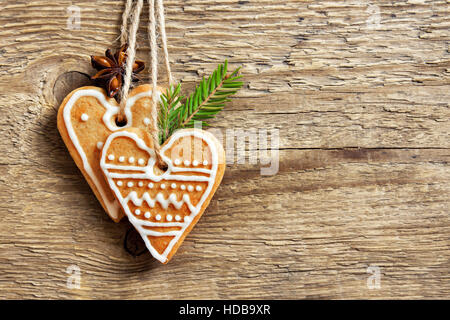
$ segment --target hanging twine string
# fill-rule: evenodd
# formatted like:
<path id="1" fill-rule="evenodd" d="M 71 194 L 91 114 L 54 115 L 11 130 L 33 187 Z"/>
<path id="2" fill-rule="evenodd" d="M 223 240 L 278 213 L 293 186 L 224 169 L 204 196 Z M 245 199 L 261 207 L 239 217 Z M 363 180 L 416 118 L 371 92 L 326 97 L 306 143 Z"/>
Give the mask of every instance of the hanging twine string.
<path id="1" fill-rule="evenodd" d="M 165 21 L 163 0 L 149 0 L 149 22 L 148 26 L 150 53 L 150 64 L 149 71 L 152 82 L 152 102 L 151 117 L 152 121 L 150 129 L 158 162 L 162 166 L 163 162 L 160 153 L 158 121 L 158 104 L 159 98 L 157 90 L 158 70 L 158 49 L 156 35 L 155 1 L 157 6 L 161 35 L 161 39 L 165 65 L 167 72 L 167 77 L 169 85 L 175 84 L 171 73 L 170 64 L 167 46 L 167 38 L 165 28 Z M 124 79 L 120 97 L 121 97 L 120 110 L 118 118 L 121 122 L 125 117 L 124 113 L 126 102 L 132 79 L 132 69 L 135 59 L 136 35 L 139 23 L 139 19 L 143 4 L 143 0 L 138 0 L 132 12 L 132 0 L 126 0 L 125 8 L 122 17 L 121 35 L 120 38 L 121 45 L 128 42 L 129 46 L 127 53 L 127 58 Z M 129 31 L 127 34 L 128 24 L 128 20 L 131 14 L 131 23 L 129 27 Z"/>
<path id="2" fill-rule="evenodd" d="M 166 166 L 163 161 L 160 153 L 158 119 L 158 103 L 159 99 L 157 91 L 158 67 L 158 49 L 156 39 L 156 29 L 155 6 L 155 0 L 149 0 L 149 23 L 148 27 L 149 31 L 149 39 L 151 59 L 151 67 L 150 71 L 152 80 L 152 107 L 151 116 L 153 125 L 151 131 L 154 144 L 154 148 L 156 155 L 159 167 L 162 168 Z M 160 22 L 160 28 L 162 36 L 162 43 L 169 85 L 172 85 L 173 79 L 171 74 L 167 46 L 167 40 L 165 30 L 165 25 L 164 12 L 162 0 L 156 0 L 156 5 L 157 3 Z"/>
<path id="3" fill-rule="evenodd" d="M 126 0 L 124 11 L 122 15 L 122 25 L 120 31 L 120 46 L 123 46 L 128 40 L 128 23 L 132 5 L 133 0 Z"/>
<path id="4" fill-rule="evenodd" d="M 160 24 L 161 38 L 164 56 L 166 71 L 167 71 L 168 83 L 169 85 L 173 85 L 174 81 L 171 72 L 169 57 L 167 46 L 167 39 L 165 27 L 165 20 L 164 9 L 163 0 L 157 0 L 157 5 L 159 17 Z"/>
<path id="5" fill-rule="evenodd" d="M 127 56 L 125 70 L 125 74 L 123 84 L 120 95 L 121 98 L 120 107 L 118 118 L 119 121 L 121 121 L 125 118 L 124 112 L 126 103 L 128 96 L 128 92 L 131 84 L 132 76 L 132 70 L 135 58 L 136 52 L 136 39 L 137 31 L 139 23 L 140 15 L 143 5 L 143 0 L 138 0 L 133 9 L 131 19 L 131 23 L 129 32 L 128 36 L 129 46 L 127 50 Z"/>
<path id="6" fill-rule="evenodd" d="M 157 78 L 158 74 L 157 63 L 157 52 L 156 33 L 155 4 L 154 0 L 149 0 L 149 23 L 148 27 L 151 62 L 151 68 L 148 69 L 151 74 L 152 84 L 152 108 L 151 112 L 152 124 L 152 131 L 151 131 L 155 147 L 155 151 L 158 158 L 160 161 L 159 131 L 158 133 L 158 97 L 156 88 L 157 86 Z"/>

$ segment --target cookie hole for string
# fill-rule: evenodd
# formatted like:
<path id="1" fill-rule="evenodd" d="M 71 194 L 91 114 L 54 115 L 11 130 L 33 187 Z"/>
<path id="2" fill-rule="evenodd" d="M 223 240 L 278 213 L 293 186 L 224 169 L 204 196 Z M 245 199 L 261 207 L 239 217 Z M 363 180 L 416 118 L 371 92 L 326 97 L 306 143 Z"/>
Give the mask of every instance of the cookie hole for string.
<path id="1" fill-rule="evenodd" d="M 160 174 L 161 174 L 165 173 L 168 169 L 168 164 L 166 163 L 161 159 L 162 160 L 158 161 L 157 165 L 156 165 L 158 169 L 159 173 Z"/>
<path id="2" fill-rule="evenodd" d="M 119 116 L 116 116 L 115 120 L 115 124 L 119 127 L 125 127 L 127 125 L 127 121 L 125 117 L 124 117 L 121 119 L 119 119 Z"/>
<path id="3" fill-rule="evenodd" d="M 164 172 L 166 172 L 168 169 L 168 164 L 162 161 L 162 162 L 158 164 L 159 169 L 163 171 Z"/>

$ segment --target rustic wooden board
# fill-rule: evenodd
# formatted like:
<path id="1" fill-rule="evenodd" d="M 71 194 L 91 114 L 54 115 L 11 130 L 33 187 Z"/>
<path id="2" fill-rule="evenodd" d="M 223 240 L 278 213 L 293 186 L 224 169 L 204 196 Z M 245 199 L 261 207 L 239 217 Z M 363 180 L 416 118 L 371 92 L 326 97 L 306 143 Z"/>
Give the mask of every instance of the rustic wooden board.
<path id="1" fill-rule="evenodd" d="M 63 97 L 74 88 L 89 83 L 89 54 L 101 54 L 117 38 L 123 1 L 4 0 L 0 2 L 0 135 L 4 138 L 0 148 L 0 298 L 290 298 L 450 298 L 450 205 L 449 38 L 450 16 L 447 1 L 410 0 L 406 1 L 233 1 L 229 0 L 165 1 L 169 48 L 174 75 L 187 89 L 227 57 L 232 66 L 242 65 L 246 86 L 214 123 L 217 128 L 276 128 L 280 130 L 280 170 L 275 176 L 260 176 L 260 164 L 229 164 L 222 184 L 205 214 L 169 265 L 162 265 L 146 253 L 135 258 L 123 249 L 124 236 L 130 225 L 126 220 L 116 224 L 107 217 L 68 154 L 56 129 L 56 111 Z M 81 30 L 67 29 L 68 7 L 74 3 L 81 8 Z M 81 272 L 81 288 L 68 289 L 66 267 L 77 264 Z M 139 58 L 149 57 L 146 30 L 142 25 L 138 34 Z M 380 288 L 370 289 L 367 284 L 369 266 L 380 268 Z M 381 23 L 372 28 L 373 14 L 379 7 Z"/>

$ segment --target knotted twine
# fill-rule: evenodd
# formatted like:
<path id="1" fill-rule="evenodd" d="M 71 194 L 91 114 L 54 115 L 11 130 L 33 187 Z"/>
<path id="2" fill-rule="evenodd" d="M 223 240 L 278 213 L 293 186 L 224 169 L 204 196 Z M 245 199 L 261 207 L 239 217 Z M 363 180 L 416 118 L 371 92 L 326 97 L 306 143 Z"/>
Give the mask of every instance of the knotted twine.
<path id="1" fill-rule="evenodd" d="M 160 152 L 158 122 L 158 102 L 157 83 L 158 71 L 157 67 L 158 59 L 158 50 L 156 38 L 156 30 L 155 1 L 157 6 L 160 26 L 161 40 L 163 50 L 165 66 L 167 71 L 167 75 L 169 86 L 174 83 L 170 68 L 170 64 L 167 46 L 167 38 L 165 28 L 165 21 L 163 0 L 154 0 L 149 0 L 149 22 L 148 26 L 150 53 L 150 62 L 151 68 L 148 68 L 152 82 L 152 88 L 151 133 L 158 162 L 161 165 L 162 164 Z M 128 42 L 127 57 L 123 84 L 120 95 L 120 108 L 118 117 L 120 121 L 124 119 L 125 115 L 124 111 L 132 79 L 132 71 L 136 53 L 136 37 L 139 24 L 140 15 L 143 5 L 143 0 L 137 0 L 132 9 L 133 0 L 126 0 L 124 11 L 122 17 L 122 22 L 120 40 L 121 46 Z"/>

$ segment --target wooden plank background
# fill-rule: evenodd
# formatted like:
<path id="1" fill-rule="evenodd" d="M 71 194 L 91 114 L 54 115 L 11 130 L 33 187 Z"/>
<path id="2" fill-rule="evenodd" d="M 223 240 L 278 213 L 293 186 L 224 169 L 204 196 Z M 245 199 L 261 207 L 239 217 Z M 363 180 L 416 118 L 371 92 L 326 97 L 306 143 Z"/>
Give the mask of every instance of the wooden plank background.
<path id="1" fill-rule="evenodd" d="M 0 149 L 0 298 L 160 298 L 164 299 L 191 298 L 450 298 L 450 231 L 449 210 L 450 172 L 449 71 L 450 14 L 447 1 L 410 0 L 372 1 L 173 0 L 165 1 L 170 56 L 175 77 L 188 89 L 227 57 L 232 66 L 242 65 L 246 86 L 213 124 L 219 128 L 278 128 L 280 133 L 280 171 L 274 176 L 260 176 L 260 165 L 228 164 L 224 180 L 207 211 L 169 265 L 162 265 L 147 253 L 135 258 L 124 250 L 123 241 L 130 224 L 125 220 L 116 225 L 107 217 L 70 157 L 56 129 L 56 113 L 62 98 L 74 88 L 89 83 L 87 76 L 94 73 L 89 64 L 89 54 L 100 54 L 116 40 L 124 1 L 4 0 L 0 2 L 0 134 L 3 138 Z M 138 58 L 149 59 L 145 13 L 138 36 Z M 81 289 L 68 289 L 66 267 L 77 264 L 81 271 Z M 74 4 L 81 9 L 81 30 L 68 29 L 68 7 Z M 367 283 L 369 266 L 380 268 L 380 288 L 370 289 Z M 378 8 L 380 25 L 376 25 Z"/>

